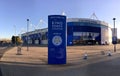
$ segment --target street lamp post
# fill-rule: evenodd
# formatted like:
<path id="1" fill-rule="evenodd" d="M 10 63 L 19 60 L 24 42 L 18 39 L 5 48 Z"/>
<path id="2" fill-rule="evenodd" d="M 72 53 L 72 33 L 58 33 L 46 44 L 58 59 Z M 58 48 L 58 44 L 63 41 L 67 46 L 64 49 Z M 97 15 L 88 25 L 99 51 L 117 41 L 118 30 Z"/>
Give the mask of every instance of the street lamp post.
<path id="1" fill-rule="evenodd" d="M 116 52 L 116 43 L 114 43 L 115 42 L 114 38 L 115 40 L 115 22 L 116 18 L 113 18 L 114 27 L 113 34 L 113 41 L 114 47 L 114 52 Z"/>
<path id="2" fill-rule="evenodd" d="M 28 38 L 29 33 L 28 35 L 29 27 L 29 19 L 27 19 L 27 51 L 29 51 L 29 47 Z"/>
<path id="3" fill-rule="evenodd" d="M 17 42 L 16 37 L 16 25 L 14 25 L 15 33 L 15 47 L 16 45 L 16 40 Z"/>

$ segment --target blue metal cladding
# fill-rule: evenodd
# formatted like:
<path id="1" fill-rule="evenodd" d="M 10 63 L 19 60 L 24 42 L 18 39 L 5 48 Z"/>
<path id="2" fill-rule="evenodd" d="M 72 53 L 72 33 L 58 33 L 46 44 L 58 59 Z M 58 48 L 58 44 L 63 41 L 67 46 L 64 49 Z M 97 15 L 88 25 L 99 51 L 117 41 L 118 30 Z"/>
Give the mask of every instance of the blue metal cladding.
<path id="1" fill-rule="evenodd" d="M 41 44 L 41 33 L 37 33 L 33 34 L 34 39 L 33 37 L 34 41 L 34 45 L 35 44 L 35 40 L 39 40 L 39 44 Z"/>
<path id="2" fill-rule="evenodd" d="M 27 42 L 27 37 L 26 36 L 22 36 L 22 39 L 25 45 Z"/>
<path id="3" fill-rule="evenodd" d="M 73 44 L 73 35 L 67 35 L 67 44 L 68 46 L 72 46 Z"/>
<path id="4" fill-rule="evenodd" d="M 38 36 L 39 44 L 41 44 L 41 33 L 38 33 Z"/>
<path id="5" fill-rule="evenodd" d="M 36 34 L 34 34 L 35 41 L 37 38 L 38 40 L 38 35 Z"/>
<path id="6" fill-rule="evenodd" d="M 73 40 L 80 40 L 80 36 L 73 36 Z"/>
<path id="7" fill-rule="evenodd" d="M 76 32 L 93 32 L 100 33 L 100 27 L 96 27 L 88 26 L 74 26 L 73 31 Z"/>
<path id="8" fill-rule="evenodd" d="M 67 26 L 67 45 L 69 46 L 73 45 L 73 26 Z"/>
<path id="9" fill-rule="evenodd" d="M 41 33 L 34 33 L 36 34 L 31 34 L 28 36 L 31 41 L 32 39 L 32 44 L 35 44 L 35 40 L 39 40 L 39 44 L 41 44 Z M 22 41 L 23 39 L 24 44 L 27 44 L 27 36 L 22 36 Z"/>
<path id="10" fill-rule="evenodd" d="M 79 40 L 80 38 L 80 36 L 73 36 L 73 32 L 88 32 L 99 33 L 99 34 L 95 39 L 95 40 L 100 42 L 101 40 L 101 26 L 103 25 L 97 24 L 93 24 L 82 22 L 68 22 L 67 25 L 67 45 L 71 45 L 73 44 L 69 44 L 74 40 Z"/>
<path id="11" fill-rule="evenodd" d="M 48 64 L 66 64 L 66 16 L 58 15 L 52 15 L 48 16 Z"/>
<path id="12" fill-rule="evenodd" d="M 46 32 L 46 37 L 48 40 L 48 32 Z"/>

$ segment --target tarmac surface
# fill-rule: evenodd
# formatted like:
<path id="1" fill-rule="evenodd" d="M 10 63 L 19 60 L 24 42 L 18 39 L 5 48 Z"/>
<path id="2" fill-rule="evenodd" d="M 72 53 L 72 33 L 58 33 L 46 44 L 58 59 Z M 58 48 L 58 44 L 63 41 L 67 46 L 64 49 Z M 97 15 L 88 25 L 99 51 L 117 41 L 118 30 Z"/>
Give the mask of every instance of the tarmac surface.
<path id="1" fill-rule="evenodd" d="M 67 47 L 67 64 L 63 65 L 48 65 L 47 62 L 47 47 L 29 47 L 29 51 L 28 52 L 26 47 L 22 47 L 21 55 L 17 55 L 17 47 L 12 48 L 4 53 L 4 54 L 1 59 L 1 65 L 0 63 L 2 75 L 0 75 L 1 76 L 116 76 L 120 75 L 120 70 L 119 64 L 120 66 L 120 59 L 119 61 L 120 55 L 120 45 L 117 45 L 117 51 L 115 54 L 113 51 L 113 46 L 111 45 L 109 46 L 75 46 Z M 86 60 L 82 59 L 86 51 L 88 55 L 88 59 Z M 113 56 L 107 56 L 109 50 L 111 51 L 112 55 Z M 102 55 L 101 51 L 104 51 L 105 55 Z"/>

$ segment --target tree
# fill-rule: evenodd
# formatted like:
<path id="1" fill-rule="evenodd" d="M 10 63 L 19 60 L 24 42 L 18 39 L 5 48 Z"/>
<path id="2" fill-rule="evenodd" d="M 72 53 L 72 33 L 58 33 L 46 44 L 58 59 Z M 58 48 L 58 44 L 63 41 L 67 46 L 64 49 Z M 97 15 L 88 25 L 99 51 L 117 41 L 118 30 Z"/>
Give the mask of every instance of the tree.
<path id="1" fill-rule="evenodd" d="M 23 43 L 22 42 L 22 41 L 20 37 L 18 36 L 16 36 L 16 42 L 18 45 Z"/>
<path id="2" fill-rule="evenodd" d="M 12 36 L 11 40 L 12 44 L 17 45 L 21 44 L 22 42 L 21 38 L 18 36 Z"/>
<path id="3" fill-rule="evenodd" d="M 15 38 L 15 36 L 12 36 L 11 40 L 12 44 L 15 44 L 16 43 Z"/>

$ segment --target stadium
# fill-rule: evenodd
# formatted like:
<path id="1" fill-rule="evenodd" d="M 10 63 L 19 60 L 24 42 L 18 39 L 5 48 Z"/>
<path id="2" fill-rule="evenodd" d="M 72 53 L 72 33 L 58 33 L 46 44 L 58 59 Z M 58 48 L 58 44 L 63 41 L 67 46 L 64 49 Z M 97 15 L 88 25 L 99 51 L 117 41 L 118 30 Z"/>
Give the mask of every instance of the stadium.
<path id="1" fill-rule="evenodd" d="M 108 24 L 109 23 L 107 23 L 103 21 L 91 19 L 85 18 L 69 18 L 67 21 L 67 44 L 69 45 L 82 44 L 86 45 L 84 44 L 111 44 L 112 40 L 112 31 Z"/>
<path id="2" fill-rule="evenodd" d="M 98 45 L 105 44 L 111 44 L 112 42 L 112 29 L 109 25 L 109 24 L 103 21 L 87 18 L 67 18 L 67 44 L 68 46 L 77 45 L 85 45 L 100 44 Z M 21 37 L 25 45 L 26 43 L 27 45 L 27 40 L 28 40 L 28 44 L 35 45 L 42 45 L 46 44 L 44 45 L 48 44 L 48 28 L 43 28 L 45 29 L 38 29 L 33 31 L 29 31 L 31 32 L 21 34 Z M 28 39 L 27 38 L 28 36 Z"/>

